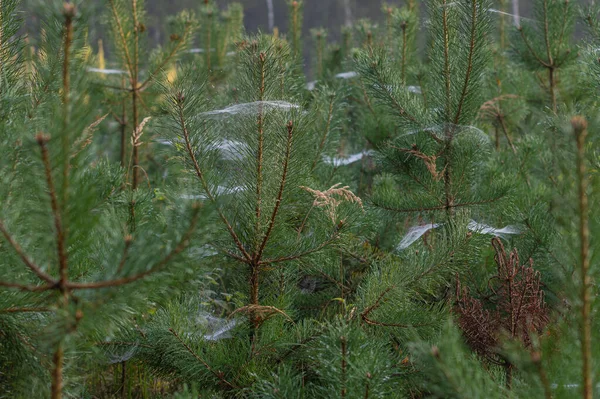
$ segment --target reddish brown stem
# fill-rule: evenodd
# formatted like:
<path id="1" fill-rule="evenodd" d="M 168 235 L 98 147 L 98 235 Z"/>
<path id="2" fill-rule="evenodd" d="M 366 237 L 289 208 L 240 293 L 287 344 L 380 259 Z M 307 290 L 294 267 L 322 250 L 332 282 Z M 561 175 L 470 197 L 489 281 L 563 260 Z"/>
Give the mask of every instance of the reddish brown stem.
<path id="1" fill-rule="evenodd" d="M 126 112 L 126 104 L 124 98 L 122 101 L 122 116 L 119 121 L 121 130 L 120 145 L 120 159 L 121 167 L 124 168 L 126 167 L 126 149 L 127 145 L 126 140 L 127 136 L 126 131 L 127 127 Z M 122 78 L 121 87 L 124 88 L 125 86 L 125 77 Z"/>
<path id="2" fill-rule="evenodd" d="M 345 399 L 347 392 L 346 382 L 347 378 L 346 373 L 347 375 L 347 340 L 345 336 L 340 336 L 341 348 L 341 353 L 342 357 L 341 364 L 341 397 Z"/>
<path id="3" fill-rule="evenodd" d="M 67 273 L 67 255 L 65 241 L 66 241 L 62 223 L 61 215 L 52 176 L 51 165 L 49 157 L 49 152 L 47 147 L 47 143 L 50 139 L 49 136 L 40 133 L 36 136 L 36 140 L 41 149 L 42 159 L 44 166 L 46 181 L 50 198 L 55 229 L 57 250 L 59 265 L 59 285 L 63 291 L 68 278 Z"/>
<path id="4" fill-rule="evenodd" d="M 24 264 L 41 279 L 50 284 L 55 284 L 56 282 L 51 276 L 46 273 L 29 258 L 25 253 L 21 247 L 9 233 L 6 229 L 4 225 L 0 219 L 0 231 L 7 241 L 13 248 L 19 256 Z"/>
<path id="5" fill-rule="evenodd" d="M 286 148 L 283 163 L 283 168 L 279 191 L 278 192 L 274 207 L 265 236 L 256 255 L 256 260 L 260 261 L 264 250 L 272 232 L 282 200 L 287 178 L 287 174 L 291 152 L 293 133 L 293 122 L 289 121 L 287 125 L 288 136 L 287 137 Z"/>
<path id="6" fill-rule="evenodd" d="M 53 356 L 53 364 L 51 388 L 51 399 L 62 399 L 63 383 L 63 373 L 64 353 L 63 344 L 59 343 L 57 348 Z"/>
<path id="7" fill-rule="evenodd" d="M 576 137 L 577 145 L 577 165 L 579 216 L 580 259 L 581 267 L 581 294 L 580 299 L 582 303 L 581 308 L 581 347 L 583 364 L 582 368 L 583 380 L 583 395 L 584 399 L 591 399 L 593 395 L 592 368 L 592 337 L 591 314 L 591 278 L 589 274 L 590 262 L 589 245 L 590 245 L 589 216 L 587 190 L 588 183 L 587 170 L 585 160 L 585 143 L 587 135 L 587 121 L 582 117 L 575 116 L 571 121 L 572 126 Z"/>
<path id="8" fill-rule="evenodd" d="M 70 54 L 73 37 L 73 19 L 75 15 L 75 6 L 70 3 L 65 3 L 63 13 L 65 18 L 64 51 L 62 74 L 62 81 L 63 85 L 62 90 L 63 116 L 62 148 L 63 152 L 63 164 L 62 199 L 62 208 L 66 207 L 68 182 L 69 166 L 70 157 L 69 152 L 70 141 L 67 126 L 68 128 L 70 93 Z"/>

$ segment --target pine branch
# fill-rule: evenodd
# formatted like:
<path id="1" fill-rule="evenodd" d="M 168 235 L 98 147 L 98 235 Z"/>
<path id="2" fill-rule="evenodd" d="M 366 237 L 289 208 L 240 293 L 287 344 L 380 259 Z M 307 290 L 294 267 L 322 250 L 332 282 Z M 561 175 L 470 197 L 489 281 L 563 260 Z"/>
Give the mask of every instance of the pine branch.
<path id="1" fill-rule="evenodd" d="M 169 328 L 169 332 L 177 339 L 186 350 L 189 353 L 197 360 L 211 373 L 224 385 L 231 389 L 238 389 L 239 387 L 231 383 L 226 379 L 221 371 L 216 371 L 203 359 L 190 348 L 180 337 L 174 329 Z"/>
<path id="2" fill-rule="evenodd" d="M 41 149 L 42 159 L 44 166 L 47 186 L 51 202 L 51 207 L 54 220 L 56 238 L 55 238 L 57 247 L 59 267 L 59 285 L 63 290 L 68 279 L 67 270 L 68 272 L 66 245 L 65 241 L 66 241 L 62 223 L 60 210 L 52 177 L 52 172 L 47 144 L 50 139 L 50 137 L 41 133 L 36 135 L 36 140 Z"/>
<path id="3" fill-rule="evenodd" d="M 369 325 L 379 326 L 384 327 L 388 327 L 407 328 L 425 326 L 431 323 L 423 324 L 413 324 L 409 325 L 397 323 L 386 323 L 373 320 L 369 318 L 369 314 L 381 306 L 381 303 L 386 295 L 396 287 L 392 285 L 384 290 L 378 297 L 373 305 L 366 307 L 360 315 L 363 322 Z"/>
<path id="4" fill-rule="evenodd" d="M 386 210 L 395 212 L 400 213 L 408 213 L 423 212 L 439 210 L 446 210 L 449 208 L 453 208 L 468 207 L 475 206 L 484 205 L 498 201 L 505 197 L 504 195 L 497 197 L 492 199 L 479 201 L 469 202 L 456 204 L 452 204 L 449 206 L 445 205 L 429 207 L 407 209 L 403 209 L 386 206 L 379 204 L 375 204 L 379 207 Z"/>
<path id="5" fill-rule="evenodd" d="M 53 364 L 51 390 L 51 399 L 62 399 L 63 381 L 63 372 L 64 354 L 63 343 L 61 342 L 56 350 L 53 356 Z"/>
<path id="6" fill-rule="evenodd" d="M 523 31 L 523 28 L 519 26 L 518 28 L 517 28 L 527 48 L 530 53 L 543 67 L 548 68 L 550 67 L 550 64 L 540 58 L 532 47 Z"/>
<path id="7" fill-rule="evenodd" d="M 120 274 L 122 271 L 125 265 L 128 255 L 129 250 L 133 241 L 133 240 L 132 236 L 128 235 L 127 235 L 124 240 L 125 242 L 125 246 L 123 251 L 122 256 L 116 271 L 116 274 Z"/>
<path id="8" fill-rule="evenodd" d="M 69 289 L 75 290 L 82 289 L 96 289 L 114 287 L 125 285 L 141 279 L 160 271 L 177 255 L 181 253 L 189 244 L 190 238 L 196 227 L 200 208 L 195 206 L 193 213 L 189 228 L 188 229 L 174 248 L 161 260 L 153 267 L 143 272 L 131 276 L 105 281 L 84 283 L 72 282 L 68 282 L 64 285 Z"/>
<path id="9" fill-rule="evenodd" d="M 14 288 L 21 291 L 28 292 L 41 292 L 53 289 L 57 286 L 55 284 L 51 285 L 44 285 L 40 286 L 30 285 L 25 285 L 18 283 L 0 281 L 0 286 L 8 288 Z"/>
<path id="10" fill-rule="evenodd" d="M 118 33 L 122 43 L 121 42 L 126 59 L 126 64 L 130 76 L 130 80 L 134 78 L 134 76 L 131 58 L 128 47 L 127 41 L 124 32 L 120 16 L 117 10 L 114 1 L 116 0 L 108 0 L 110 5 L 114 20 L 117 26 Z"/>
<path id="11" fill-rule="evenodd" d="M 10 234 L 6 229 L 1 219 L 0 221 L 0 231 L 8 242 L 19 256 L 24 264 L 38 277 L 49 284 L 52 285 L 56 284 L 56 282 L 51 276 L 46 273 L 27 256 L 20 245 L 16 241 Z"/>
<path id="12" fill-rule="evenodd" d="M 326 247 L 338 239 L 337 228 L 335 233 L 327 240 L 323 242 L 317 246 L 313 248 L 297 254 L 271 259 L 260 260 L 259 265 L 263 265 L 272 264 L 290 261 L 299 259 L 308 255 L 319 251 Z"/>
<path id="13" fill-rule="evenodd" d="M 333 95 L 330 96 L 329 104 L 327 120 L 325 128 L 319 144 L 318 150 L 312 165 L 311 170 L 314 170 L 320 157 L 326 142 L 327 137 L 329 133 L 331 124 L 333 117 L 334 103 L 334 99 L 335 99 Z"/>
<path id="14" fill-rule="evenodd" d="M 445 93 L 445 109 L 446 121 L 450 120 L 451 92 L 451 76 L 450 67 L 449 44 L 450 36 L 448 22 L 448 5 L 447 0 L 443 0 L 441 7 L 442 7 L 442 16 L 443 38 L 444 62 L 444 69 Z"/>
<path id="15" fill-rule="evenodd" d="M 256 219 L 255 234 L 258 243 L 260 230 L 262 207 L 263 164 L 264 128 L 264 117 L 262 105 L 259 105 L 257 126 L 258 134 L 258 143 L 256 165 L 257 170 L 256 193 L 256 205 L 255 214 Z M 262 102 L 264 100 L 265 90 L 265 71 L 266 54 L 262 51 L 259 55 L 260 67 L 260 83 L 258 100 Z M 256 255 L 259 251 L 257 247 L 255 254 Z"/>
<path id="16" fill-rule="evenodd" d="M 0 309 L 0 314 L 5 313 L 40 313 L 53 311 L 49 308 L 43 307 L 11 307 L 4 309 Z"/>
<path id="17" fill-rule="evenodd" d="M 184 31 L 183 35 L 177 39 L 178 43 L 171 51 L 152 72 L 148 76 L 139 86 L 139 90 L 143 90 L 163 67 L 168 64 L 187 42 L 188 37 L 192 32 L 192 24 L 189 22 L 187 22 Z"/>
<path id="18" fill-rule="evenodd" d="M 285 187 L 289 163 L 291 152 L 293 132 L 293 121 L 288 121 L 287 128 L 288 133 L 284 158 L 282 175 L 279 189 L 272 214 L 270 220 L 269 225 L 258 251 L 254 259 L 259 262 L 262 257 L 263 252 L 270 237 L 281 203 Z"/>
<path id="19" fill-rule="evenodd" d="M 468 93 L 468 90 L 471 78 L 471 74 L 473 67 L 473 59 L 476 48 L 476 39 L 478 19 L 477 0 L 471 0 L 472 11 L 471 20 L 471 26 L 469 48 L 467 63 L 467 67 L 463 84 L 463 86 L 453 124 L 458 125 L 459 123 L 463 105 Z"/>
<path id="20" fill-rule="evenodd" d="M 182 93 L 179 93 L 176 98 L 176 102 L 178 114 L 177 117 L 184 139 L 188 155 L 193 165 L 195 171 L 209 200 L 216 205 L 217 212 L 222 221 L 225 225 L 235 244 L 245 258 L 250 262 L 253 258 L 248 253 L 231 225 L 222 211 L 216 203 L 216 199 L 212 194 L 209 188 L 203 173 L 196 159 L 192 146 L 183 111 L 183 104 L 185 99 Z"/>
<path id="21" fill-rule="evenodd" d="M 543 0 L 543 9 L 544 31 L 544 39 L 546 47 L 547 57 L 549 67 L 554 65 L 552 54 L 549 37 L 549 31 L 548 8 L 548 0 Z"/>

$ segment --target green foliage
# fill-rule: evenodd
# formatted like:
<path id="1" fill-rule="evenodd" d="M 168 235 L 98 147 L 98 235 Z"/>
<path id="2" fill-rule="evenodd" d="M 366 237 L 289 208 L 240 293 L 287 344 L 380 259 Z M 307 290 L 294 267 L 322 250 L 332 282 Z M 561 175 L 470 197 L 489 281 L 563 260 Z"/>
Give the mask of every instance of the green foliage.
<path id="1" fill-rule="evenodd" d="M 260 398 L 573 397 L 580 392 L 591 399 L 598 377 L 597 250 L 593 237 L 599 234 L 598 86 L 600 82 L 598 8 L 593 6 L 578 10 L 589 31 L 578 46 L 573 39 L 577 5 L 563 0 L 537 0 L 535 14 L 512 27 L 507 1 L 467 0 L 430 0 L 424 17 L 415 0 L 398 7 L 384 3 L 380 23 L 362 19 L 338 32 L 318 28 L 303 36 L 303 1 L 288 1 L 290 25 L 287 34 L 245 34 L 242 5 L 205 1 L 168 19 L 169 38 L 161 47 L 150 48 L 143 0 L 107 0 L 101 7 L 110 42 L 107 62 L 93 51 L 88 39 L 88 5 L 53 2 L 38 6 L 39 33 L 24 39 L 18 1 L 0 0 L 0 184 L 0 397 Z M 522 298 L 543 298 L 543 323 L 522 315 Z M 499 253 L 517 254 L 521 261 L 510 263 L 523 280 L 503 281 Z M 515 313 L 519 331 L 503 330 Z M 315 52 L 314 65 L 302 65 L 307 52 Z M 535 291 L 513 293 L 505 287 L 522 287 Z"/>

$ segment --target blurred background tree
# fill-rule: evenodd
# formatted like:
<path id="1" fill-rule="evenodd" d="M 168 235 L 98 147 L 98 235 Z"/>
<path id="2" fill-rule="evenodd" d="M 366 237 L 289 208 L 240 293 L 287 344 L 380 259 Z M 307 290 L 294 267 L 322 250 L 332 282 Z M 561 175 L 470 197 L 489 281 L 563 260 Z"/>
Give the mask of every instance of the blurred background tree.
<path id="1" fill-rule="evenodd" d="M 303 34 L 308 35 L 311 29 L 323 27 L 329 30 L 328 41 L 340 41 L 342 27 L 362 19 L 369 19 L 378 23 L 385 23 L 381 10 L 383 3 L 395 6 L 401 6 L 406 2 L 402 0 L 324 0 L 305 0 L 304 13 Z M 288 31 L 288 8 L 285 0 L 219 0 L 215 2 L 220 9 L 226 9 L 228 5 L 234 2 L 242 3 L 244 11 L 244 24 L 247 32 L 269 32 L 269 3 L 271 3 L 274 17 L 274 27 L 283 32 Z M 200 2 L 196 0 L 177 0 L 173 1 L 155 0 L 146 0 L 145 5 L 147 13 L 146 19 L 149 32 L 148 36 L 153 44 L 163 43 L 170 35 L 167 28 L 167 17 L 185 9 L 196 10 Z M 101 18 L 103 8 L 105 4 L 104 0 L 93 0 L 88 7 L 97 8 L 97 12 L 91 14 L 90 23 L 90 43 L 97 43 L 97 39 L 106 39 L 107 33 L 104 29 Z M 44 9 L 40 6 L 45 0 L 26 0 L 21 4 L 26 13 L 28 29 L 32 32 L 36 31 L 40 21 L 40 16 L 36 10 Z M 305 46 L 305 68 L 308 72 L 313 65 L 312 58 L 313 47 Z M 521 0 L 519 6 L 521 15 L 529 15 L 533 0 Z"/>

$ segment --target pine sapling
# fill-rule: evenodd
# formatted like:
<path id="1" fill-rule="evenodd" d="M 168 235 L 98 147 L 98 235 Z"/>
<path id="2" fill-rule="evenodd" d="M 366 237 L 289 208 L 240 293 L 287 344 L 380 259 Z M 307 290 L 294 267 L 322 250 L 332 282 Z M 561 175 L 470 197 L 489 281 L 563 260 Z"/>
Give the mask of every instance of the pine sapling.
<path id="1" fill-rule="evenodd" d="M 558 71 L 572 61 L 576 55 L 570 48 L 570 37 L 573 31 L 574 21 L 573 17 L 574 7 L 570 0 L 538 0 L 535 5 L 535 14 L 542 19 L 538 21 L 522 20 L 517 22 L 516 29 L 521 40 L 516 47 L 517 56 L 527 65 L 534 70 L 539 69 L 545 70 L 547 74 L 546 82 L 541 84 L 546 89 L 549 95 L 551 110 L 556 115 L 558 111 Z"/>
<path id="2" fill-rule="evenodd" d="M 580 333 L 582 358 L 583 398 L 590 399 L 593 397 L 592 365 L 593 358 L 592 353 L 591 292 L 592 283 L 589 271 L 590 267 L 590 241 L 588 199 L 587 195 L 588 181 L 585 154 L 585 149 L 587 133 L 587 120 L 579 115 L 571 119 L 572 128 L 576 139 L 577 147 L 577 179 L 579 212 L 580 268 L 580 276 L 581 292 L 580 296 L 581 306 L 581 329 Z"/>

